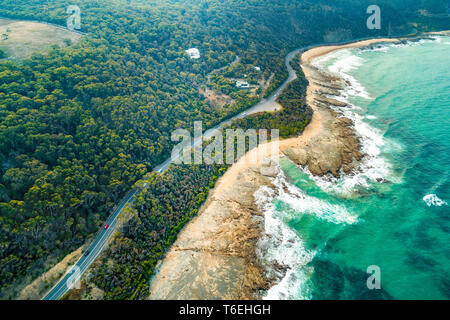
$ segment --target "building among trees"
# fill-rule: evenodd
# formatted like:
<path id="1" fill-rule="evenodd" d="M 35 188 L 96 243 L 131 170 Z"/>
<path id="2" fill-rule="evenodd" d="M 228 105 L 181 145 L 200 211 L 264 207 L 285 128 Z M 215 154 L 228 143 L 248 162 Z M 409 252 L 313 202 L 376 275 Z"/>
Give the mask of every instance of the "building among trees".
<path id="1" fill-rule="evenodd" d="M 199 59 L 200 57 L 200 53 L 198 49 L 196 48 L 189 48 L 186 52 L 192 60 L 193 59 Z"/>

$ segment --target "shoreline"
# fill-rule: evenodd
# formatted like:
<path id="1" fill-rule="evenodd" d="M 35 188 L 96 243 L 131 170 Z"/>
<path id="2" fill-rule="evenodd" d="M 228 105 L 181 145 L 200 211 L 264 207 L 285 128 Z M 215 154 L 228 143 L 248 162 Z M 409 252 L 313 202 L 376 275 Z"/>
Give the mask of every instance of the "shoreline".
<path id="1" fill-rule="evenodd" d="M 310 64 L 312 60 L 320 57 L 321 56 L 326 55 L 334 51 L 343 49 L 354 48 L 360 48 L 368 46 L 375 44 L 384 43 L 390 43 L 401 42 L 403 38 L 375 38 L 373 39 L 365 40 L 361 41 L 357 41 L 352 43 L 341 45 L 319 46 L 320 47 L 313 48 L 307 51 L 302 54 L 302 63 Z"/>
<path id="2" fill-rule="evenodd" d="M 257 256 L 258 240 L 264 236 L 264 217 L 256 207 L 254 193 L 264 185 L 273 189 L 272 180 L 280 173 L 277 161 L 273 159 L 281 156 L 288 158 L 296 164 L 308 168 L 313 175 L 322 176 L 329 173 L 338 177 L 341 169 L 346 173 L 356 170 L 363 156 L 358 137 L 350 119 L 339 116 L 329 105 L 339 105 L 343 103 L 325 96 L 337 93 L 346 86 L 345 81 L 323 72 L 311 65 L 311 60 L 340 49 L 365 47 L 377 43 L 400 42 L 401 39 L 382 38 L 360 41 L 339 46 L 321 46 L 308 50 L 301 55 L 301 66 L 308 83 L 306 101 L 313 110 L 312 119 L 301 136 L 280 140 L 278 152 L 272 148 L 273 142 L 260 145 L 231 166 L 219 180 L 196 217 L 187 224 L 167 253 L 151 283 L 151 294 L 149 299 L 261 299 L 263 293 L 280 280 L 271 277 Z M 285 266 L 272 266 L 283 271 Z"/>

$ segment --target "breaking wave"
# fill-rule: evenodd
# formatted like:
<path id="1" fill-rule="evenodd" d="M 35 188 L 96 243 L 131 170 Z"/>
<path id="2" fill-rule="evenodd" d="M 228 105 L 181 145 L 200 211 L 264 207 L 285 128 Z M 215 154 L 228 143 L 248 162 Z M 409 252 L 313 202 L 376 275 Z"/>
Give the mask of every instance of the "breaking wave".
<path id="1" fill-rule="evenodd" d="M 439 207 L 448 205 L 447 202 L 441 199 L 435 194 L 429 194 L 425 196 L 424 195 L 423 200 L 428 205 L 426 206 L 432 207 L 430 206 L 435 206 Z"/>
<path id="2" fill-rule="evenodd" d="M 358 51 L 354 49 L 342 49 L 314 60 L 313 64 L 322 71 L 329 72 L 345 80 L 348 84 L 345 89 L 341 91 L 339 96 L 330 96 L 330 97 L 343 102 L 348 106 L 343 107 L 337 106 L 330 107 L 341 116 L 348 118 L 353 122 L 355 130 L 360 139 L 361 146 L 361 150 L 365 155 L 358 170 L 348 175 L 341 172 L 341 178 L 335 178 L 329 174 L 325 179 L 313 176 L 305 168 L 304 170 L 322 189 L 329 192 L 332 191 L 343 196 L 349 196 L 354 192 L 356 187 L 360 187 L 369 188 L 371 183 L 379 182 L 388 180 L 395 183 L 401 183 L 401 178 L 394 174 L 392 165 L 382 154 L 384 150 L 394 151 L 400 151 L 402 147 L 395 142 L 384 138 L 384 134 L 381 130 L 370 125 L 366 120 L 372 120 L 377 118 L 371 115 L 364 115 L 362 109 L 358 106 L 350 102 L 351 97 L 357 97 L 365 99 L 372 99 L 370 95 L 361 83 L 348 73 L 364 63 L 364 59 L 358 56 Z M 382 47 L 387 49 L 391 44 Z"/>
<path id="3" fill-rule="evenodd" d="M 273 181 L 274 188 L 263 186 L 255 194 L 255 200 L 259 210 L 264 214 L 265 233 L 258 243 L 257 254 L 266 267 L 269 277 L 276 279 L 275 284 L 265 294 L 264 299 L 311 299 L 312 289 L 308 281 L 314 271 L 310 263 L 318 252 L 307 247 L 304 240 L 295 229 L 291 228 L 287 223 L 295 214 L 312 215 L 316 218 L 335 224 L 353 224 L 358 222 L 358 217 L 343 205 L 335 204 L 310 196 L 287 181 L 282 170 Z M 330 72 L 345 80 L 347 86 L 339 95 L 329 97 L 345 102 L 347 106 L 330 106 L 341 116 L 351 119 L 360 140 L 362 151 L 365 155 L 358 169 L 348 175 L 341 171 L 339 179 L 329 174 L 323 177 L 313 176 L 308 169 L 301 168 L 318 187 L 327 193 L 343 197 L 352 197 L 362 188 L 366 189 L 383 182 L 401 183 L 403 178 L 394 171 L 394 165 L 384 154 L 402 152 L 403 146 L 385 137 L 383 131 L 372 126 L 369 122 L 378 118 L 372 115 L 365 115 L 363 109 L 351 102 L 355 96 L 359 99 L 373 99 L 367 89 L 350 74 L 366 61 L 358 54 L 363 50 L 372 50 L 385 52 L 396 46 L 414 46 L 421 43 L 441 40 L 427 39 L 414 42 L 408 42 L 397 44 L 384 44 L 368 49 L 342 49 L 313 60 L 313 65 L 326 72 Z M 434 194 L 428 194 L 422 198 L 428 206 L 443 206 L 448 204 Z M 276 201 L 284 203 L 293 210 L 277 210 Z"/>
<path id="4" fill-rule="evenodd" d="M 348 212 L 344 206 L 334 205 L 314 197 L 308 196 L 305 192 L 289 183 L 286 178 L 282 170 L 272 182 L 276 189 L 265 186 L 261 187 L 255 194 L 255 202 L 260 212 L 264 213 L 264 236 L 258 241 L 257 250 L 258 256 L 265 266 L 270 278 L 276 279 L 276 284 L 268 290 L 264 298 L 269 299 L 309 299 L 310 291 L 307 284 L 307 280 L 312 272 L 312 268 L 306 265 L 314 258 L 316 251 L 307 249 L 303 240 L 296 232 L 287 225 L 286 221 L 291 219 L 292 214 L 310 214 L 320 219 L 337 224 L 351 224 L 357 221 L 356 217 Z M 290 206 L 296 213 L 280 211 L 275 208 L 274 200 L 279 200 Z"/>

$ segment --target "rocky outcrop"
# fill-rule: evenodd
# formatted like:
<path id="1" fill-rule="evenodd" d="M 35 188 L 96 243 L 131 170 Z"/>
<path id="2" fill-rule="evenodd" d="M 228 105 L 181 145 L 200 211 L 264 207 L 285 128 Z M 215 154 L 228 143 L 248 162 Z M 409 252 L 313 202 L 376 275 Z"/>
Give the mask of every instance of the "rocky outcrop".
<path id="1" fill-rule="evenodd" d="M 359 139 L 354 129 L 352 120 L 340 116 L 329 107 L 331 106 L 346 107 L 346 103 L 337 100 L 329 97 L 330 92 L 337 92 L 344 87 L 344 82 L 315 68 L 310 65 L 302 66 L 309 69 L 309 73 L 313 73 L 314 77 L 310 80 L 315 89 L 312 96 L 310 103 L 317 113 L 319 109 L 322 117 L 322 125 L 323 129 L 320 135 L 311 138 L 307 144 L 301 148 L 289 148 L 281 151 L 295 163 L 303 167 L 307 167 L 312 174 L 318 176 L 322 176 L 329 173 L 337 177 L 339 176 L 341 171 L 348 173 L 357 168 L 359 162 L 364 156 L 361 151 L 361 147 Z"/>
<path id="2" fill-rule="evenodd" d="M 291 148 L 283 150 L 284 154 L 295 163 L 303 167 L 307 167 L 313 175 L 322 176 L 329 173 L 338 178 L 341 167 L 346 174 L 357 168 L 358 162 L 364 156 L 360 149 L 360 144 L 359 139 L 356 135 L 351 125 L 351 120 L 347 118 L 336 118 L 331 124 L 333 129 L 329 131 L 330 135 L 313 138 L 306 146 L 301 149 Z"/>
<path id="3" fill-rule="evenodd" d="M 271 183 L 268 179 L 259 173 L 259 169 L 251 167 L 239 173 L 232 187 L 225 187 L 226 181 L 221 180 L 215 190 L 212 197 L 209 197 L 199 214 L 182 231 L 166 256 L 158 272 L 152 281 L 150 299 L 256 299 L 255 292 L 267 289 L 270 283 L 266 278 L 259 265 L 255 250 L 256 243 L 261 236 L 263 219 L 256 209 L 253 195 L 259 186 Z M 268 173 L 273 174 L 270 168 Z"/>
<path id="4" fill-rule="evenodd" d="M 345 104 L 328 96 L 339 92 L 345 84 L 338 79 L 323 73 L 311 66 L 303 66 L 305 73 L 310 81 L 308 92 L 308 102 L 314 111 L 313 119 L 301 136 L 280 141 L 278 150 L 269 156 L 261 159 L 254 165 L 246 165 L 251 162 L 240 161 L 232 166 L 218 182 L 197 216 L 181 232 L 164 259 L 159 270 L 152 281 L 150 299 L 252 299 L 259 298 L 261 293 L 268 289 L 275 279 L 271 279 L 256 255 L 256 246 L 264 231 L 264 219 L 257 210 L 254 201 L 254 194 L 263 185 L 273 189 L 272 179 L 278 175 L 280 170 L 276 160 L 280 152 L 297 164 L 308 168 L 313 175 L 322 176 L 328 173 L 338 177 L 341 171 L 348 172 L 354 170 L 363 155 L 360 150 L 360 144 L 350 119 L 338 115 L 330 106 L 345 107 Z M 250 154 L 260 151 L 265 145 L 261 145 L 247 153 L 246 157 L 251 158 Z M 283 273 L 283 267 L 274 265 L 273 268 Z M 268 154 L 263 151 L 258 154 Z"/>
<path id="5" fill-rule="evenodd" d="M 265 158 L 264 158 L 261 163 L 260 173 L 264 176 L 269 177 L 275 177 L 279 174 L 280 170 L 276 160 L 275 159 Z"/>

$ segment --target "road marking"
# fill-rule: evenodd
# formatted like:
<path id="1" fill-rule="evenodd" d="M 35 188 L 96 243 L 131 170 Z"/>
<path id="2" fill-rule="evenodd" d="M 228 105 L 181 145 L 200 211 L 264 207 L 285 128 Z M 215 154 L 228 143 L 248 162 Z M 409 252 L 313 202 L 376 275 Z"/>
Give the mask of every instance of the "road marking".
<path id="1" fill-rule="evenodd" d="M 124 208 L 136 194 L 136 190 L 125 200 L 116 209 L 111 218 L 112 221 L 110 226 L 105 231 L 107 232 L 102 231 L 99 238 L 97 237 L 88 249 L 88 250 L 92 251 L 86 256 L 82 256 L 71 269 L 67 272 L 65 276 L 61 279 L 57 283 L 43 299 L 49 299 L 57 295 L 57 300 L 64 294 L 68 291 L 67 285 L 67 281 L 69 276 L 71 272 L 73 272 L 75 266 L 78 266 L 80 269 L 80 280 L 84 273 L 98 256 L 102 251 L 103 246 L 105 245 L 109 236 L 116 230 L 114 229 L 117 223 L 116 219 L 121 212 Z M 101 243 L 101 246 L 97 252 L 95 252 L 97 248 Z M 63 289 L 65 290 L 60 294 L 60 291 Z"/>

